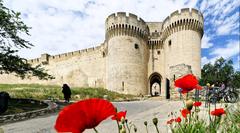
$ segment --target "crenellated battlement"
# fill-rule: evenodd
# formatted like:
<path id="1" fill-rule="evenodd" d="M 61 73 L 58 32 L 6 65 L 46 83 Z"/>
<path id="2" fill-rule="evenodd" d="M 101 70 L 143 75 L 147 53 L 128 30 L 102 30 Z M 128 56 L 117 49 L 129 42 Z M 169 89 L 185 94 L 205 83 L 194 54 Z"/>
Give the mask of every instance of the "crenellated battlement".
<path id="1" fill-rule="evenodd" d="M 49 62 L 53 62 L 58 61 L 65 60 L 72 57 L 78 56 L 82 56 L 92 54 L 94 52 L 100 51 L 98 52 L 104 51 L 103 45 L 105 44 L 101 44 L 100 46 L 93 47 L 80 50 L 71 52 L 64 53 L 56 55 L 50 56 L 52 55 L 46 54 L 42 54 L 40 58 L 37 58 L 28 60 L 29 63 L 34 64 L 41 64 L 45 65 L 49 63 Z"/>
<path id="2" fill-rule="evenodd" d="M 184 8 L 179 11 L 178 10 L 170 14 L 163 22 L 162 29 L 163 27 L 163 39 L 164 39 L 173 33 L 174 33 L 181 30 L 194 30 L 200 33 L 202 37 L 203 33 L 203 16 L 198 10 L 191 8 L 193 9 L 188 8 Z"/>
<path id="3" fill-rule="evenodd" d="M 158 39 L 156 40 L 149 40 L 148 43 L 148 48 L 151 49 L 162 49 L 163 47 L 163 41 Z"/>
<path id="4" fill-rule="evenodd" d="M 123 36 L 123 35 L 140 37 L 141 38 L 147 39 L 149 35 L 149 29 L 145 21 L 141 18 L 135 15 L 130 13 L 128 14 L 124 12 L 118 12 L 110 15 L 106 20 L 105 24 L 106 36 L 106 40 L 114 36 Z"/>

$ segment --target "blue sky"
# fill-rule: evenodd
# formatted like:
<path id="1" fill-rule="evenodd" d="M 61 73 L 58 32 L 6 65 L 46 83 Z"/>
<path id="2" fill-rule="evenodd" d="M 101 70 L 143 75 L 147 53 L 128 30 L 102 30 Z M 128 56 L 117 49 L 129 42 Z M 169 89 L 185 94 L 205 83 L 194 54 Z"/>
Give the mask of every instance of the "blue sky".
<path id="1" fill-rule="evenodd" d="M 38 57 L 43 53 L 48 53 L 52 55 L 100 45 L 104 40 L 105 29 L 104 28 L 104 23 L 107 16 L 114 12 L 122 11 L 134 13 L 142 18 L 146 21 L 162 21 L 171 13 L 176 10 L 180 10 L 182 8 L 195 8 L 201 11 L 205 19 L 204 22 L 204 27 L 205 33 L 202 39 L 202 65 L 203 65 L 209 62 L 213 62 L 221 56 L 227 59 L 232 59 L 234 63 L 234 67 L 236 70 L 240 70 L 239 54 L 240 48 L 239 44 L 240 28 L 239 24 L 240 20 L 240 0 L 112 0 L 110 3 L 110 0 L 4 0 L 4 4 L 11 9 L 13 9 L 22 13 L 21 18 L 28 26 L 32 27 L 30 32 L 31 36 L 22 36 L 31 41 L 35 46 L 31 50 L 27 49 L 20 50 L 19 55 L 26 58 L 34 58 Z"/>

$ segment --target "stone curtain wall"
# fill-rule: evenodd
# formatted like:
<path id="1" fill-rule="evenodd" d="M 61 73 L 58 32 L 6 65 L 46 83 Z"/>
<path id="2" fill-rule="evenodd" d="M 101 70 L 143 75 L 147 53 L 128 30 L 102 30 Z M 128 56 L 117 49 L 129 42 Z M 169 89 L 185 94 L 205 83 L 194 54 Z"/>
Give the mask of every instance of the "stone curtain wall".
<path id="1" fill-rule="evenodd" d="M 42 60 L 38 59 L 30 60 L 30 62 L 32 61 L 33 65 L 41 64 L 45 64 L 43 66 L 49 73 L 55 77 L 55 79 L 51 80 L 39 80 L 35 77 L 33 77 L 29 79 L 25 79 L 23 80 L 17 77 L 12 74 L 11 75 L 7 75 L 5 74 L 0 76 L 0 83 L 5 84 L 3 83 L 14 84 L 34 84 L 57 85 L 61 85 L 64 83 L 70 84 L 68 85 L 72 86 L 85 87 L 105 87 L 105 57 L 103 53 L 104 53 L 104 44 L 103 44 L 97 48 L 93 49 L 94 48 L 90 49 L 82 50 L 77 55 L 76 53 L 72 55 L 68 53 L 54 56 L 50 56 L 48 62 L 42 62 Z"/>

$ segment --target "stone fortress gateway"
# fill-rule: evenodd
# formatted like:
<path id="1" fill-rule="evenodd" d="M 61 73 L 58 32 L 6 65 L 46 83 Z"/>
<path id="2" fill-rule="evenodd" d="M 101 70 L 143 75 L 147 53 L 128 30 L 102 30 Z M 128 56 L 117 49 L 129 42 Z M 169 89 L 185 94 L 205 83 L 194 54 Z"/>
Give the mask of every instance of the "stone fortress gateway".
<path id="1" fill-rule="evenodd" d="M 201 60 L 201 39 L 203 35 L 203 17 L 201 13 L 195 9 L 185 8 L 174 12 L 162 22 L 147 22 L 133 14 L 122 12 L 114 13 L 107 17 L 105 24 L 105 41 L 99 46 L 82 50 L 52 56 L 48 54 L 42 54 L 40 58 L 29 60 L 32 65 L 42 64 L 49 74 L 53 75 L 56 79 L 45 81 L 41 81 L 34 77 L 22 80 L 14 75 L 7 75 L 5 74 L 0 76 L 0 83 L 35 83 L 53 85 L 62 85 L 63 83 L 67 83 L 71 86 L 86 87 L 101 87 L 122 93 L 140 95 L 152 94 L 152 89 L 156 89 L 162 95 L 169 97 L 170 93 L 170 87 L 175 79 L 183 75 L 183 74 L 192 73 L 198 77 L 201 77 L 201 70 L 200 66 Z"/>

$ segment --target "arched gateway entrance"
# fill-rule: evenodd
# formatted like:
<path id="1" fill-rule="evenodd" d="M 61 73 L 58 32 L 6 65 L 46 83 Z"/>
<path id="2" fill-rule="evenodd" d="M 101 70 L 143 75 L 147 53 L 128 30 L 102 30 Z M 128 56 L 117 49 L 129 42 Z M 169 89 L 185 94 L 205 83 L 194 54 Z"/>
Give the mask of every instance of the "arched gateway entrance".
<path id="1" fill-rule="evenodd" d="M 161 95 L 161 75 L 159 73 L 155 72 L 156 73 L 152 73 L 149 78 L 150 95 L 153 96 L 157 96 Z"/>

